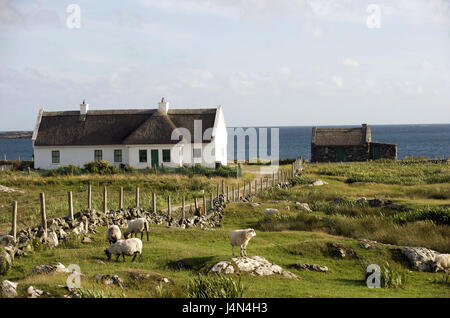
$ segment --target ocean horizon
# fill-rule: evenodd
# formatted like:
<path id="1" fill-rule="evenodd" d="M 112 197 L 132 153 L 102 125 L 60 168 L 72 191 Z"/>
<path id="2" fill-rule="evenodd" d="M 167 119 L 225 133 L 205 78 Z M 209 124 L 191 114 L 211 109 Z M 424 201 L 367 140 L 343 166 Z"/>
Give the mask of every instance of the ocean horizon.
<path id="1" fill-rule="evenodd" d="M 383 142 L 398 144 L 398 159 L 403 159 L 407 157 L 444 158 L 450 158 L 450 124 L 404 124 L 400 125 L 370 125 L 372 133 L 372 140 L 376 142 Z M 227 127 L 230 128 L 255 128 L 258 140 L 259 142 L 259 129 L 263 128 L 267 128 L 267 147 L 270 152 L 271 142 L 271 129 L 278 129 L 279 133 L 279 159 L 294 158 L 301 156 L 309 160 L 311 155 L 310 150 L 310 146 L 312 126 L 249 126 L 247 127 Z M 32 160 L 33 151 L 31 139 L 0 139 L 0 159 L 4 159 L 5 154 L 8 160 L 18 160 L 20 155 L 20 160 Z M 245 157 L 248 161 L 251 153 L 257 153 L 257 156 L 263 159 L 269 157 L 264 153 L 259 153 L 258 145 L 248 145 L 248 137 L 246 137 L 245 149 L 240 149 L 238 153 L 236 138 L 233 147 L 231 137 L 229 135 L 228 146 L 228 159 L 230 162 L 234 158 L 240 158 Z M 324 125 L 319 127 L 361 127 L 357 125 Z"/>

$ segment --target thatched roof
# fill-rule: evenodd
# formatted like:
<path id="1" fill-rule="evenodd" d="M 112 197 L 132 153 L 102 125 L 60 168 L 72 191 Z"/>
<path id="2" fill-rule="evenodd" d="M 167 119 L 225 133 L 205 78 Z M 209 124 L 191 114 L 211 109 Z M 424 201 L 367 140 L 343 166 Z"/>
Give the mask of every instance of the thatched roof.
<path id="1" fill-rule="evenodd" d="M 319 128 L 313 127 L 312 132 L 312 139 L 311 143 L 318 146 L 351 146 L 362 145 L 371 142 L 371 131 L 369 126 L 365 125 L 359 128 Z"/>
<path id="2" fill-rule="evenodd" d="M 80 111 L 48 112 L 43 112 L 35 142 L 35 146 L 66 146 L 99 145 L 116 145 L 125 144 L 129 145 L 144 144 L 175 144 L 179 140 L 171 140 L 172 131 L 177 128 L 187 128 L 191 134 L 191 138 L 194 138 L 194 120 L 202 120 L 202 136 L 205 130 L 214 126 L 217 109 L 186 109 L 170 110 L 165 114 L 156 109 L 151 110 L 116 110 L 90 111 L 84 116 L 80 116 Z"/>

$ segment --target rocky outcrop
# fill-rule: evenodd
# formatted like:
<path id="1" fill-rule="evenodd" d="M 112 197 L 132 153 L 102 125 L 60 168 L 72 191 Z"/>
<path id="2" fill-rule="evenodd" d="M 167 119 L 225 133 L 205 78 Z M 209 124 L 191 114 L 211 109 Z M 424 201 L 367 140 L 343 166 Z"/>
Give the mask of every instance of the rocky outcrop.
<path id="1" fill-rule="evenodd" d="M 17 297 L 17 285 L 19 284 L 6 280 L 4 280 L 0 285 L 0 297 L 3 298 L 13 298 Z"/>
<path id="2" fill-rule="evenodd" d="M 47 264 L 39 265 L 32 269 L 30 273 L 32 275 L 46 274 L 57 273 L 69 273 L 69 271 L 63 264 L 59 263 L 55 264 Z"/>
<path id="3" fill-rule="evenodd" d="M 402 249 L 401 247 L 400 252 L 406 257 L 413 268 L 419 271 L 428 272 L 433 272 L 435 265 L 435 257 L 440 254 L 435 251 L 422 247 L 407 247 Z"/>
<path id="4" fill-rule="evenodd" d="M 28 293 L 29 298 L 37 298 L 41 297 L 44 293 L 44 291 L 36 288 L 32 286 L 29 286 L 27 290 L 27 295 Z"/>
<path id="5" fill-rule="evenodd" d="M 211 268 L 210 272 L 226 274 L 232 274 L 236 272 L 246 272 L 254 276 L 268 276 L 278 274 L 288 278 L 295 279 L 299 278 L 294 274 L 285 270 L 279 266 L 271 263 L 266 259 L 262 257 L 258 256 L 253 256 L 251 257 L 242 257 L 232 258 L 231 261 L 222 261 L 216 264 Z M 235 272 L 235 268 L 237 269 Z"/>
<path id="6" fill-rule="evenodd" d="M 296 209 L 301 211 L 308 212 L 313 212 L 309 206 L 309 205 L 310 204 L 306 203 L 295 202 L 296 206 Z"/>
<path id="7" fill-rule="evenodd" d="M 13 260 L 10 254 L 7 249 L 8 248 L 2 247 L 0 247 L 0 275 L 6 275 L 10 268 Z"/>
<path id="8" fill-rule="evenodd" d="M 326 273 L 329 270 L 327 266 L 325 266 L 314 264 L 306 264 L 297 263 L 290 266 L 299 270 L 306 270 L 313 271 L 322 272 Z"/>
<path id="9" fill-rule="evenodd" d="M 345 246 L 341 244 L 335 243 L 327 243 L 328 253 L 332 256 L 342 259 L 346 259 L 357 258 L 357 254 L 356 253 L 351 247 Z"/>
<path id="10" fill-rule="evenodd" d="M 266 208 L 264 212 L 266 214 L 264 215 L 269 215 L 276 214 L 280 211 L 279 210 L 275 208 Z"/>
<path id="11" fill-rule="evenodd" d="M 321 186 L 326 185 L 329 183 L 327 182 L 326 182 L 320 179 L 317 180 L 307 186 Z"/>
<path id="12" fill-rule="evenodd" d="M 101 282 L 106 285 L 116 285 L 120 287 L 124 286 L 123 285 L 123 280 L 117 275 L 107 275 L 97 274 L 93 277 L 97 280 Z"/>

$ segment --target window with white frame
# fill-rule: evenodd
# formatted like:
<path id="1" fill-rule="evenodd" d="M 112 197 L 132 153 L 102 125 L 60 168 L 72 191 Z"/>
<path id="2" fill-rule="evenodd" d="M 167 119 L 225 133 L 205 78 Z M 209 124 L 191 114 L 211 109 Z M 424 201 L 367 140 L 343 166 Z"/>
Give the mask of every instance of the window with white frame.
<path id="1" fill-rule="evenodd" d="M 122 161 L 122 150 L 120 149 L 116 150 L 114 150 L 114 162 L 117 163 L 121 163 Z"/>
<path id="2" fill-rule="evenodd" d="M 202 149 L 200 148 L 194 148 L 193 151 L 193 158 L 201 158 L 202 154 Z"/>
<path id="3" fill-rule="evenodd" d="M 103 160 L 103 154 L 102 150 L 95 150 L 94 153 L 94 159 L 97 163 L 98 162 Z"/>
<path id="4" fill-rule="evenodd" d="M 164 149 L 162 150 L 163 162 L 171 162 L 171 150 L 169 149 Z"/>

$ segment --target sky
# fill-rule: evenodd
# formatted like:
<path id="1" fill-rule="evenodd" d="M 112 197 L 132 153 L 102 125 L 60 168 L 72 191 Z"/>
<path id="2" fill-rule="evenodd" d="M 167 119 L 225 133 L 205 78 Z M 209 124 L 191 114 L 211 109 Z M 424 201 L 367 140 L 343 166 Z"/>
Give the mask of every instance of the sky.
<path id="1" fill-rule="evenodd" d="M 0 0 L 0 131 L 17 130 L 33 130 L 39 109 L 43 108 L 48 111 L 79 110 L 79 105 L 85 98 L 91 109 L 138 109 L 155 108 L 163 95 L 173 108 L 209 108 L 222 105 L 228 126 L 332 125 L 450 123 L 450 0 L 154 0 L 52 0 Z"/>

